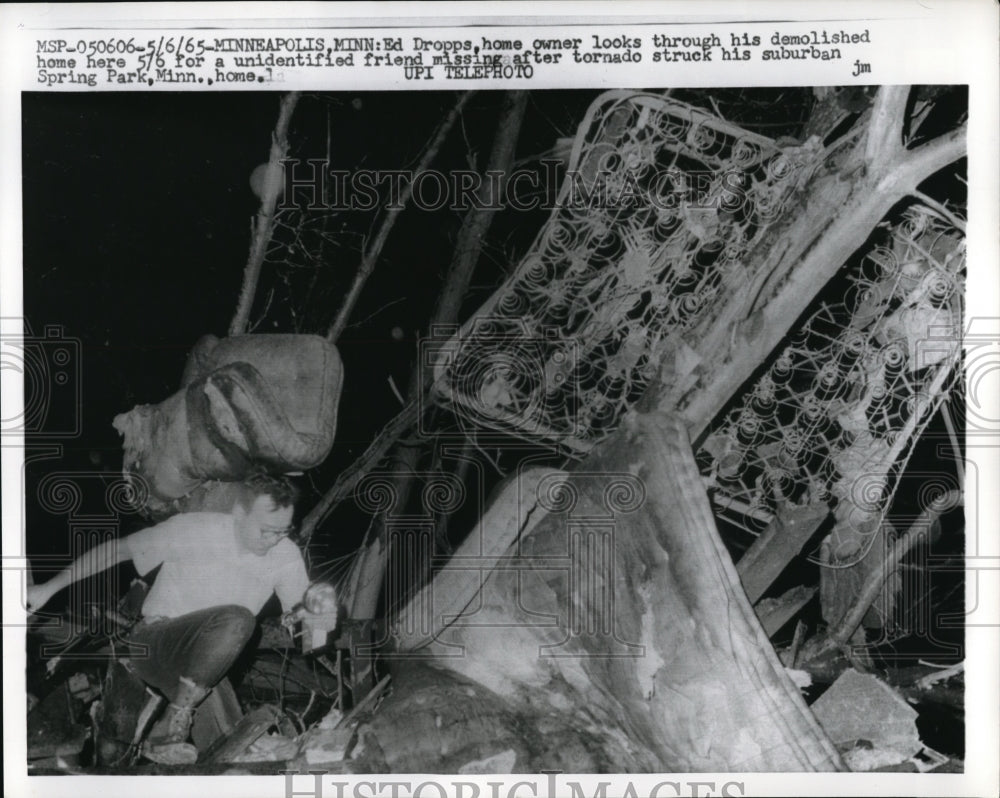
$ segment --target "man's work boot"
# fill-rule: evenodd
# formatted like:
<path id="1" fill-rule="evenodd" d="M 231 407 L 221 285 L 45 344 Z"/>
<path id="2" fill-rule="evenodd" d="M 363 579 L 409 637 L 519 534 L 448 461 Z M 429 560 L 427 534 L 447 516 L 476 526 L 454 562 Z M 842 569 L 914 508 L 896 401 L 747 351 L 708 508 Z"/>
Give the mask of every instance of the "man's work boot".
<path id="1" fill-rule="evenodd" d="M 143 755 L 148 759 L 157 763 L 171 765 L 196 763 L 198 754 L 197 749 L 188 740 L 195 707 L 207 696 L 209 690 L 196 684 L 186 677 L 180 677 L 179 686 L 175 700 L 168 705 L 163 715 L 154 727 L 143 748 Z"/>
<path id="2" fill-rule="evenodd" d="M 131 762 L 142 752 L 142 742 L 150 722 L 160 709 L 165 699 L 162 695 L 154 692 L 147 686 L 146 690 L 149 696 L 146 703 L 137 720 L 132 742 L 127 752 Z"/>

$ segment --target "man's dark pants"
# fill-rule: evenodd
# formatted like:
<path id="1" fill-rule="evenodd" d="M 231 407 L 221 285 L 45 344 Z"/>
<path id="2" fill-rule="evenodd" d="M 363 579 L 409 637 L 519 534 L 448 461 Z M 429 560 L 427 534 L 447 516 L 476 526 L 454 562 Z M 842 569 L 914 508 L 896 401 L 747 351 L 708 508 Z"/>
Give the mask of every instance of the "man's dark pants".
<path id="1" fill-rule="evenodd" d="M 161 691 L 169 700 L 174 701 L 180 677 L 185 677 L 202 687 L 211 688 L 224 677 L 253 634 L 256 623 L 255 616 L 246 608 L 235 605 L 224 605 L 198 611 L 174 618 L 144 620 L 135 626 L 129 637 L 130 659 L 133 671 L 145 682 Z M 142 652 L 138 646 L 146 646 L 146 651 Z"/>

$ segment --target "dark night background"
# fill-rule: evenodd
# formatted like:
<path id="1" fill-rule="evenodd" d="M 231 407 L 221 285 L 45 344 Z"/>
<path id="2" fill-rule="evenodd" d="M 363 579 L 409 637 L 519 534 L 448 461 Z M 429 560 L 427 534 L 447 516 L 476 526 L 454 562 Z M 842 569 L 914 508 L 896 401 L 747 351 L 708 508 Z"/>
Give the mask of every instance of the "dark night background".
<path id="1" fill-rule="evenodd" d="M 35 337 L 52 324 L 80 343 L 81 403 L 53 403 L 41 431 L 66 429 L 78 415 L 79 435 L 29 437 L 28 460 L 47 443 L 61 444 L 62 456 L 37 459 L 26 467 L 27 551 L 40 581 L 66 564 L 71 526 L 88 515 L 109 516 L 104 488 L 120 476 L 122 449 L 111 419 L 138 404 L 159 403 L 176 391 L 190 347 L 205 333 L 224 336 L 235 309 L 249 247 L 250 223 L 260 204 L 248 185 L 252 170 L 267 159 L 280 98 L 277 93 L 188 93 L 23 93 L 24 315 Z M 327 461 L 300 480 L 307 511 L 401 407 L 388 381 L 405 393 L 418 346 L 452 254 L 463 212 L 404 210 L 338 345 L 346 367 L 336 440 Z M 458 95 L 450 92 L 302 95 L 289 134 L 290 158 L 324 158 L 328 150 L 333 169 L 412 169 Z M 319 269 L 264 266 L 251 321 L 257 332 L 326 332 L 362 256 L 364 236 L 372 234 L 381 218 L 372 212 L 337 212 L 326 219 L 333 240 Z M 774 138 L 796 134 L 812 103 L 810 89 L 712 90 L 712 100 L 727 119 Z M 575 130 L 598 91 L 532 91 L 517 148 L 518 165 L 534 163 Z M 496 217 L 463 308 L 463 320 L 493 292 L 530 244 L 549 214 L 505 212 Z M 485 168 L 502 100 L 500 92 L 481 92 L 473 97 L 434 164 L 440 170 Z M 330 563 L 357 548 L 370 520 L 346 501 L 316 533 L 313 563 Z M 910 467 L 918 474 L 953 470 L 949 440 L 938 415 L 917 446 Z M 38 499 L 41 482 L 63 472 L 81 487 L 82 503 L 72 516 L 46 509 Z M 934 597 L 913 607 L 919 614 L 946 606 L 961 614 L 963 583 L 959 569 L 934 583 Z M 960 560 L 964 546 L 961 512 L 951 515 L 940 554 Z M 963 633 L 959 626 L 939 634 L 940 659 L 960 659 Z M 804 562 L 776 583 L 775 590 L 818 580 L 816 565 Z M 724 540 L 735 554 L 750 543 L 739 531 L 720 525 Z M 136 514 L 118 514 L 118 534 L 126 534 L 149 523 Z M 914 496 L 901 489 L 896 506 L 905 516 L 915 513 Z M 472 518 L 455 518 L 452 535 L 467 529 Z M 705 92 L 690 92 L 680 98 L 703 105 Z M 886 654 L 906 652 L 906 640 L 889 644 Z M 923 657 L 928 640 L 913 639 Z M 961 401 L 951 403 L 961 425 Z"/>
<path id="2" fill-rule="evenodd" d="M 176 391 L 189 349 L 205 333 L 224 335 L 234 312 L 249 246 L 250 222 L 260 205 L 248 182 L 254 167 L 266 161 L 281 95 L 274 93 L 189 93 L 24 93 L 23 100 L 24 313 L 31 332 L 39 336 L 48 325 L 61 325 L 65 336 L 80 340 L 81 406 L 52 404 L 42 429 L 60 429 L 73 422 L 59 414 L 79 413 L 80 435 L 47 439 L 64 447 L 62 457 L 35 461 L 27 470 L 28 554 L 66 554 L 68 519 L 38 506 L 38 481 L 55 472 L 72 472 L 85 492 L 78 514 L 107 514 L 102 487 L 120 474 L 122 448 L 111 418 L 137 404 L 158 403 Z M 400 407 L 387 380 L 404 393 L 418 345 L 450 258 L 463 213 L 446 209 L 434 212 L 412 209 L 401 214 L 339 345 L 346 372 L 335 446 L 327 462 L 302 482 L 306 510 Z M 457 92 L 303 95 L 291 121 L 290 158 L 324 158 L 329 147 L 332 168 L 412 169 L 444 116 L 455 104 Z M 325 332 L 360 261 L 364 236 L 372 234 L 379 220 L 372 212 L 331 214 L 328 229 L 338 235 L 316 280 L 312 269 L 277 269 L 265 264 L 251 320 L 258 332 Z M 571 135 L 597 91 L 534 91 L 518 144 L 518 157 L 548 151 L 559 137 Z M 539 212 L 497 217 L 467 300 L 466 315 L 492 292 L 534 237 L 547 215 Z M 499 113 L 500 92 L 483 92 L 473 97 L 434 164 L 438 169 L 485 168 Z M 348 550 L 359 543 L 365 519 L 350 518 L 335 530 L 335 549 Z M 120 530 L 127 533 L 144 524 L 142 518 L 122 516 Z"/>
<path id="3" fill-rule="evenodd" d="M 280 99 L 279 93 L 96 93 L 23 93 L 24 314 L 34 336 L 52 324 L 80 343 L 81 402 L 53 402 L 41 430 L 72 428 L 78 414 L 80 435 L 45 439 L 64 446 L 61 458 L 38 460 L 28 467 L 28 553 L 66 554 L 67 518 L 38 508 L 38 481 L 55 472 L 70 472 L 85 491 L 79 514 L 107 514 L 102 486 L 120 473 L 122 451 L 112 418 L 137 404 L 158 404 L 176 391 L 189 349 L 205 333 L 224 335 L 234 312 L 249 247 L 251 221 L 260 204 L 248 185 L 252 170 L 267 159 Z M 338 345 L 346 367 L 335 445 L 327 461 L 302 483 L 306 511 L 400 407 L 388 380 L 405 393 L 417 349 L 449 263 L 463 212 L 456 210 L 427 211 L 411 208 L 398 217 L 387 245 Z M 302 95 L 289 130 L 289 158 L 326 158 L 334 169 L 412 169 L 458 95 L 452 92 L 377 93 Z M 380 219 L 372 212 L 339 212 L 327 218 L 334 240 L 320 269 L 264 267 L 251 320 L 258 332 L 326 332 L 362 256 L 363 238 L 373 233 Z M 533 166 L 563 138 L 572 137 L 597 91 L 532 91 L 516 149 L 517 166 Z M 463 308 L 463 320 L 491 294 L 543 226 L 548 212 L 507 211 L 496 216 Z M 713 90 L 713 100 L 729 118 L 773 137 L 794 131 L 809 109 L 809 89 Z M 496 130 L 502 92 L 479 92 L 470 101 L 433 164 L 439 170 L 484 168 Z M 367 519 L 348 516 L 334 532 L 316 536 L 343 552 L 357 545 Z M 133 531 L 143 520 L 121 517 L 121 532 Z M 692 92 L 689 101 L 704 103 L 704 92 Z"/>
<path id="4" fill-rule="evenodd" d="M 251 172 L 267 158 L 280 97 L 277 93 L 27 93 L 23 94 L 24 313 L 36 337 L 49 325 L 61 325 L 65 336 L 80 340 L 81 405 L 53 406 L 45 425 L 66 426 L 59 414 L 79 413 L 79 436 L 35 440 L 63 445 L 61 457 L 36 460 L 27 469 L 28 556 L 66 556 L 70 517 L 44 509 L 37 500 L 40 481 L 57 472 L 67 472 L 83 489 L 83 503 L 75 514 L 109 515 L 103 488 L 119 476 L 123 451 L 111 418 L 137 404 L 159 403 L 177 390 L 188 351 L 204 333 L 224 335 L 234 312 L 249 246 L 250 222 L 260 204 L 248 185 Z M 417 347 L 452 255 L 463 212 L 446 209 L 434 212 L 412 209 L 402 212 L 339 345 L 346 368 L 335 446 L 326 462 L 301 480 L 306 511 L 401 407 L 388 381 L 405 393 Z M 303 95 L 289 131 L 290 158 L 325 158 L 328 146 L 333 169 L 412 169 L 458 94 L 448 92 L 386 93 Z M 320 269 L 264 267 L 251 322 L 258 332 L 325 332 L 360 261 L 364 236 L 372 234 L 381 218 L 370 212 L 342 212 L 327 219 L 334 240 Z M 810 89 L 712 90 L 713 99 L 727 118 L 770 136 L 793 135 L 810 108 Z M 548 213 L 499 213 L 489 235 L 462 314 L 463 320 L 491 294 L 534 239 Z M 522 164 L 551 150 L 559 138 L 571 137 L 597 91 L 532 91 L 516 154 Z M 500 108 L 500 92 L 482 92 L 473 97 L 436 161 L 438 170 L 485 168 Z M 369 520 L 346 501 L 316 534 L 321 560 L 350 553 L 359 543 Z M 914 454 L 913 467 L 942 468 L 938 452 L 948 438 L 936 420 Z M 128 533 L 147 523 L 140 516 L 120 515 L 119 533 Z M 728 544 L 749 545 L 722 530 Z M 697 102 L 705 93 L 693 92 L 682 99 Z M 953 550 L 962 551 L 959 534 Z"/>

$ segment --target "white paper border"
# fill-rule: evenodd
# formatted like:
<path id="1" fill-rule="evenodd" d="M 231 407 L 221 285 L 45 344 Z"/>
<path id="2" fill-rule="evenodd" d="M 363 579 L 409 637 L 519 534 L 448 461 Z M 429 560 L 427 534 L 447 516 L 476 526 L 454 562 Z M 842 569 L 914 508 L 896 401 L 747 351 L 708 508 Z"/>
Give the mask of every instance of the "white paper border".
<path id="1" fill-rule="evenodd" d="M 773 27 L 784 19 L 832 24 L 859 20 L 879 31 L 879 52 L 871 55 L 873 74 L 858 83 L 903 84 L 969 84 L 969 265 L 968 318 L 1000 316 L 1000 272 L 998 254 L 998 84 L 997 5 L 991 0 L 904 1 L 896 2 L 592 2 L 431 3 L 49 4 L 0 6 L 0 88 L 3 113 L 0 140 L 0 263 L 3 267 L 0 318 L 21 317 L 20 91 L 38 89 L 20 57 L 24 43 L 48 31 L 141 29 L 147 33 L 188 26 L 268 29 L 325 26 L 350 28 L 404 26 L 430 29 L 452 25 L 497 27 L 510 24 L 610 26 L 656 22 L 690 25 L 723 21 Z M 640 796 L 664 779 L 681 783 L 687 794 L 718 794 L 704 786 L 694 793 L 691 782 L 714 782 L 716 791 L 728 784 L 733 795 L 996 795 L 998 782 L 998 658 L 997 609 L 1000 605 L 999 573 L 988 566 L 997 556 L 997 495 L 979 495 L 978 516 L 990 527 L 978 530 L 976 555 L 988 559 L 967 588 L 967 606 L 983 609 L 993 624 L 968 628 L 966 774 L 709 774 L 621 777 L 607 793 L 614 796 L 630 779 Z M 5 795 L 169 795 L 208 792 L 220 796 L 285 796 L 287 786 L 284 777 L 166 777 L 25 777 L 24 631 L 16 626 L 4 626 L 4 731 Z M 845 85 L 852 81 L 795 62 L 778 76 L 752 64 L 735 75 L 719 75 L 702 66 L 680 67 L 661 74 L 646 64 L 630 84 L 620 74 L 566 74 L 553 84 L 536 78 L 529 88 L 655 86 Z M 24 504 L 20 495 L 21 453 L 8 437 L 3 446 L 3 609 L 5 625 L 23 622 L 19 571 Z M 3 418 L 10 418 L 20 405 L 21 385 L 15 374 L 2 375 Z M 973 453 L 986 485 L 998 483 L 998 452 L 993 447 Z M 354 782 L 409 780 L 415 785 L 434 777 L 360 776 Z M 611 776 L 582 777 L 587 796 Z M 333 782 L 348 777 L 326 777 L 324 795 L 336 795 Z M 426 88 L 471 88 L 464 80 Z M 415 88 L 391 78 L 384 89 Z M 494 82 L 488 88 L 524 87 L 523 83 Z M 982 399 L 1000 407 L 993 387 Z M 375 88 L 325 84 L 329 90 Z M 659 795 L 674 795 L 673 788 L 661 787 Z M 480 779 L 484 796 L 491 794 L 485 779 Z M 514 794 L 532 795 L 527 786 Z M 301 88 L 294 84 L 265 89 Z M 308 789 L 299 779 L 295 790 Z"/>

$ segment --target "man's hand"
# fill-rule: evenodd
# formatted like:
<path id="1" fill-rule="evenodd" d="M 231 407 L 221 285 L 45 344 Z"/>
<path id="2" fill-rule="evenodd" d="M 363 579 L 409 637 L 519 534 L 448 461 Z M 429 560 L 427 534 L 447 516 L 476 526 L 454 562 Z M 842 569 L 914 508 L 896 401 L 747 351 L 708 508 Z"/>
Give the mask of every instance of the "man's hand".
<path id="1" fill-rule="evenodd" d="M 45 606 L 55 593 L 50 582 L 41 584 L 31 585 L 27 588 L 26 599 L 26 607 L 29 613 L 35 613 Z"/>
<path id="2" fill-rule="evenodd" d="M 315 612 L 305 609 L 299 619 L 307 621 L 311 618 L 316 619 L 321 617 L 323 626 L 331 631 L 336 628 L 338 621 L 339 611 L 336 605 L 333 605 L 331 609 Z M 320 621 L 313 620 L 313 624 L 320 623 Z"/>
<path id="3" fill-rule="evenodd" d="M 127 540 L 112 539 L 97 545 L 85 552 L 68 567 L 41 585 L 29 585 L 26 594 L 26 607 L 29 613 L 36 613 L 58 592 L 80 581 L 96 575 L 132 557 Z"/>
<path id="4" fill-rule="evenodd" d="M 294 609 L 284 613 L 281 617 L 280 622 L 282 627 L 284 627 L 294 638 L 294 626 L 302 619 L 303 610 L 301 609 Z"/>
<path id="5" fill-rule="evenodd" d="M 311 614 L 331 614 L 336 615 L 338 611 L 338 597 L 334 586 L 324 582 L 316 582 L 309 586 L 303 597 L 303 605 Z"/>
<path id="6" fill-rule="evenodd" d="M 301 602 L 282 616 L 281 623 L 291 631 L 294 625 L 301 622 L 303 627 L 298 635 L 293 633 L 293 638 L 301 638 L 303 654 L 326 646 L 329 633 L 335 630 L 338 620 L 338 606 L 336 589 L 332 584 L 317 582 L 309 586 L 304 593 Z"/>

